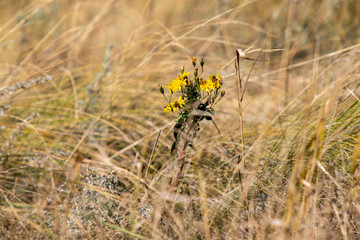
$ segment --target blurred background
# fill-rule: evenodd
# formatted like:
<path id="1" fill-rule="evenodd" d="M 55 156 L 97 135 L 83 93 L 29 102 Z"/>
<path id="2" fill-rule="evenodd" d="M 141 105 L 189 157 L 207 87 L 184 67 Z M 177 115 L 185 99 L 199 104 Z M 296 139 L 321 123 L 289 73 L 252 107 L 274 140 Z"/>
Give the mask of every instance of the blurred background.
<path id="1" fill-rule="evenodd" d="M 332 231 L 337 238 L 356 239 L 359 233 L 359 190 L 353 182 L 357 172 L 357 135 L 359 128 L 360 4 L 359 0 L 252 0 L 182 0 L 176 1 L 154 0 L 111 0 L 101 1 L 79 0 L 1 0 L 0 5 L 0 121 L 1 190 L 0 237 L 6 239 L 78 238 L 113 239 L 151 238 L 158 239 L 262 239 L 268 236 L 272 239 L 308 239 L 312 238 L 327 239 Z M 165 196 L 167 172 L 171 174 L 171 156 L 169 152 L 173 139 L 170 130 L 176 116 L 162 112 L 166 102 L 158 89 L 158 83 L 165 85 L 176 76 L 183 65 L 190 72 L 192 56 L 204 59 L 206 76 L 215 72 L 223 77 L 226 94 L 216 107 L 214 121 L 220 133 L 211 121 L 203 122 L 199 138 L 195 142 L 197 151 L 190 156 L 203 173 L 199 175 L 189 164 L 186 171 L 188 179 L 182 192 L 191 199 L 182 206 L 161 208 L 156 196 Z M 243 102 L 245 132 L 240 131 L 238 103 L 234 64 L 236 49 L 242 49 L 248 57 L 259 61 L 240 60 L 241 74 L 249 80 Z M 245 147 L 249 165 L 245 171 L 245 192 L 239 189 L 239 179 L 234 178 L 241 147 L 241 134 L 245 137 Z M 249 206 L 257 207 L 257 201 L 267 205 L 267 217 L 251 216 Z M 312 159 L 323 160 L 327 170 L 322 172 Z M 203 179 L 210 192 L 199 190 Z M 83 190 L 92 185 L 90 198 Z M 209 203 L 197 200 L 204 196 L 208 197 Z M 339 189 L 321 194 L 321 189 Z M 295 165 L 296 159 L 306 159 L 299 165 Z M 113 184 L 122 190 L 111 192 Z M 323 199 L 324 208 L 320 208 L 318 199 Z M 148 210 L 149 217 L 143 217 L 144 208 Z M 335 201 L 340 194 L 345 201 Z M 314 187 L 306 190 L 307 183 Z"/>

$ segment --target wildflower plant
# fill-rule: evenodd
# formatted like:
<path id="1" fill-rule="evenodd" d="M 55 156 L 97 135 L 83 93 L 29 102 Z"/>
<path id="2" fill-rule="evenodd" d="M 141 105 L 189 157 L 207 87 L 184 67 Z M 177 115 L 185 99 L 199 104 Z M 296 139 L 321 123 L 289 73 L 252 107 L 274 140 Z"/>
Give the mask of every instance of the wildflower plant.
<path id="1" fill-rule="evenodd" d="M 190 76 L 190 72 L 186 72 L 184 67 L 182 67 L 178 76 L 169 82 L 168 85 L 163 87 L 159 83 L 159 90 L 166 100 L 167 104 L 164 108 L 164 112 L 176 115 L 176 123 L 174 129 L 174 136 L 175 140 L 171 149 L 171 153 L 178 159 L 183 160 L 185 157 L 185 151 L 188 146 L 193 147 L 192 141 L 200 129 L 199 123 L 204 119 L 211 120 L 214 113 L 214 107 L 225 94 L 225 91 L 220 91 L 223 84 L 222 77 L 214 73 L 206 78 L 202 77 L 203 73 L 204 63 L 203 59 L 200 60 L 201 73 L 198 71 L 196 58 L 192 56 L 193 76 Z M 169 93 L 168 97 L 166 96 L 164 88 L 168 89 Z"/>

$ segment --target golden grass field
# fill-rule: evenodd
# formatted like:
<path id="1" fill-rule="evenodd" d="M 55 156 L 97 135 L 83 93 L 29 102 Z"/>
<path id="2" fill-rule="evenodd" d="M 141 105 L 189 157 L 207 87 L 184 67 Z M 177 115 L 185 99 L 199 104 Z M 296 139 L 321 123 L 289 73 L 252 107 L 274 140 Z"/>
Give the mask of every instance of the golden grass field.
<path id="1" fill-rule="evenodd" d="M 300 239 L 360 239 L 360 2 L 356 0 L 252 0 L 178 0 L 97 0 L 1 0 L 0 8 L 0 239 Z M 204 73 L 208 75 L 215 72 L 223 77 L 224 98 L 216 105 L 213 121 L 201 121 L 199 135 L 193 141 L 194 147 L 186 150 L 186 161 L 176 189 L 171 191 L 171 182 L 177 170 L 177 159 L 169 153 L 173 140 L 172 128 L 177 116 L 163 112 L 166 102 L 158 88 L 159 83 L 164 86 L 177 75 L 182 65 L 190 71 L 192 56 L 205 59 Z M 240 59 L 240 72 L 243 83 L 248 79 L 243 100 L 239 99 L 239 83 L 235 76 L 236 49 L 242 49 L 248 58 L 257 60 Z"/>

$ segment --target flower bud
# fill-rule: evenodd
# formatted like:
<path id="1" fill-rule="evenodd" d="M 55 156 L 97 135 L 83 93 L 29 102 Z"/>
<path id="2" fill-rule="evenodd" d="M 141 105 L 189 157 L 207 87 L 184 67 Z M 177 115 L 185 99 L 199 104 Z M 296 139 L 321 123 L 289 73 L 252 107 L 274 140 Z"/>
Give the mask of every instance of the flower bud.
<path id="1" fill-rule="evenodd" d="M 197 77 L 198 75 L 198 69 L 196 68 L 194 68 L 194 76 Z"/>
<path id="2" fill-rule="evenodd" d="M 189 78 L 188 81 L 189 86 L 193 85 L 193 82 L 191 78 Z"/>
<path id="3" fill-rule="evenodd" d="M 196 57 L 193 57 L 191 58 L 193 66 L 195 67 L 196 65 Z"/>
<path id="4" fill-rule="evenodd" d="M 164 90 L 161 84 L 159 83 L 158 85 L 160 93 L 163 95 L 164 95 Z"/>
<path id="5" fill-rule="evenodd" d="M 224 97 L 225 96 L 225 92 L 224 89 L 221 93 L 221 97 Z"/>
<path id="6" fill-rule="evenodd" d="M 179 72 L 184 73 L 185 69 L 184 65 L 183 67 L 182 65 L 181 70 L 181 71 Z"/>

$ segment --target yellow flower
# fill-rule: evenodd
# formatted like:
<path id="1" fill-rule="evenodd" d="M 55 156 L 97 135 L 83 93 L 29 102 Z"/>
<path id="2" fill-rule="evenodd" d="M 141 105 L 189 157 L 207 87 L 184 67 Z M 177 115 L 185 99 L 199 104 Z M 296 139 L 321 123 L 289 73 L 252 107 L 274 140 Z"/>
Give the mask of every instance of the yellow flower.
<path id="1" fill-rule="evenodd" d="M 169 113 L 172 111 L 172 108 L 170 104 L 169 104 L 164 108 L 164 112 Z"/>
<path id="2" fill-rule="evenodd" d="M 164 108 L 164 112 L 165 112 L 169 113 L 173 111 L 177 111 L 185 105 L 185 101 L 181 96 L 177 99 L 175 98 L 174 102 L 173 102 L 169 104 Z"/>
<path id="3" fill-rule="evenodd" d="M 180 107 L 183 107 L 185 104 L 185 100 L 181 97 L 183 96 L 179 96 L 179 100 L 178 98 L 177 102 Z"/>
<path id="4" fill-rule="evenodd" d="M 208 90 L 214 89 L 213 84 L 211 80 L 200 79 L 200 90 L 204 90 L 208 92 L 211 92 Z"/>
<path id="5" fill-rule="evenodd" d="M 213 74 L 209 76 L 209 81 L 213 82 L 212 83 L 212 89 L 217 89 L 221 87 L 222 85 L 222 77 L 220 75 L 216 75 L 216 73 Z"/>
<path id="6" fill-rule="evenodd" d="M 179 76 L 175 78 L 170 82 L 169 82 L 168 86 L 164 86 L 167 87 L 169 89 L 170 93 L 175 93 L 181 90 L 183 86 L 187 85 L 187 79 L 189 75 L 189 72 L 187 73 L 184 72 L 179 75 Z"/>
<path id="7" fill-rule="evenodd" d="M 182 72 L 184 73 L 180 73 L 180 78 L 183 82 L 184 80 L 186 84 L 186 79 L 188 79 L 190 72 Z"/>
<path id="8" fill-rule="evenodd" d="M 185 101 L 180 95 L 179 99 L 175 99 L 173 103 L 171 103 L 174 111 L 180 110 L 178 109 L 182 107 L 183 107 L 185 103 Z"/>
<path id="9" fill-rule="evenodd" d="M 172 80 L 174 81 L 169 82 L 168 86 L 164 86 L 168 88 L 169 88 L 170 93 L 175 93 L 179 91 L 180 89 L 181 91 L 182 85 L 181 80 L 179 78 L 175 78 L 175 79 Z"/>

